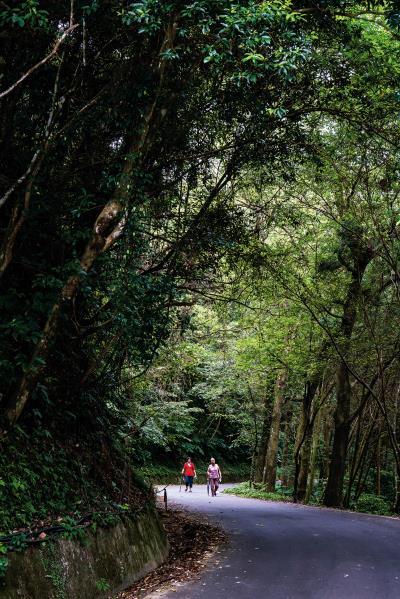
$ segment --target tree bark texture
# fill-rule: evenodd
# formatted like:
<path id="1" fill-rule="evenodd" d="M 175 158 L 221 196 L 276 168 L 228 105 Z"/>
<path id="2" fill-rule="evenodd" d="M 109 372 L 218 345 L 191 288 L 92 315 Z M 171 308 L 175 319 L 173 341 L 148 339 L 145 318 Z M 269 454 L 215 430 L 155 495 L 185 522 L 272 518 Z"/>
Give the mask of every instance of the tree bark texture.
<path id="1" fill-rule="evenodd" d="M 362 290 L 362 278 L 368 264 L 372 258 L 372 254 L 368 248 L 361 248 L 357 246 L 354 250 L 354 266 L 351 271 L 352 277 L 347 294 L 341 322 L 342 352 L 336 373 L 336 408 L 334 416 L 334 436 L 327 484 L 324 496 L 324 505 L 332 507 L 342 507 L 343 501 L 343 489 L 350 429 L 351 425 L 351 388 L 347 363 L 345 358 L 349 350 L 353 331 L 356 320 L 358 303 Z"/>
<path id="2" fill-rule="evenodd" d="M 60 314 L 64 304 L 68 302 L 75 296 L 81 279 L 81 275 L 74 275 L 69 277 L 61 291 L 58 300 L 52 307 L 42 331 L 41 337 L 32 356 L 29 366 L 21 380 L 17 391 L 10 401 L 5 414 L 7 420 L 10 425 L 15 424 L 19 418 L 40 376 L 44 370 L 51 343 L 56 333 Z M 95 223 L 93 237 L 86 247 L 80 260 L 81 271 L 88 272 L 99 255 L 110 247 L 118 238 L 122 234 L 124 218 L 120 216 L 122 206 L 117 202 L 110 202 L 103 209 Z"/>
<path id="3" fill-rule="evenodd" d="M 342 495 L 346 464 L 348 441 L 351 424 L 350 417 L 351 390 L 348 369 L 342 361 L 338 369 L 337 375 L 336 408 L 334 420 L 335 427 L 332 452 L 331 456 L 327 486 L 325 491 L 324 500 L 324 505 L 335 507 L 342 507 Z"/>
<path id="4" fill-rule="evenodd" d="M 263 473 L 263 482 L 266 486 L 268 492 L 275 492 L 278 447 L 282 408 L 284 401 L 284 394 L 287 378 L 287 371 L 284 370 L 279 373 L 275 386 L 274 397 L 274 401 L 268 445 Z"/>

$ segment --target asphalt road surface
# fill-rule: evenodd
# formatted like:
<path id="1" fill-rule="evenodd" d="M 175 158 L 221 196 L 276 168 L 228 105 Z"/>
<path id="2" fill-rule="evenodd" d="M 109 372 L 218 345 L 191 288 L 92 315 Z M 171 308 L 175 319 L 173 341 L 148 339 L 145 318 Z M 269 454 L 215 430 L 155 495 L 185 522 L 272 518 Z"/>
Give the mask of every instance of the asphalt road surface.
<path id="1" fill-rule="evenodd" d="M 179 492 L 179 487 L 168 487 L 168 500 L 210 516 L 212 520 L 219 522 L 229 534 L 231 541 L 227 547 L 221 548 L 201 575 L 200 579 L 185 585 L 177 586 L 163 595 L 163 599 L 203 599 L 207 598 L 234 599 L 400 599 L 400 521 L 394 519 L 323 509 L 243 498 L 221 494 L 214 498 L 208 497 L 204 485 L 196 485 L 191 493 Z"/>

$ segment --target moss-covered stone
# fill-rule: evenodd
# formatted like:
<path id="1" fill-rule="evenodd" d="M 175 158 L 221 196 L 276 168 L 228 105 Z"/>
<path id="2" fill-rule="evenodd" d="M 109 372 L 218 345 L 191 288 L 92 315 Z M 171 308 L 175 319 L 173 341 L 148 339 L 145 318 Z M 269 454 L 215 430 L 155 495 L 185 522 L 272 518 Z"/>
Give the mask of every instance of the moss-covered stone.
<path id="1" fill-rule="evenodd" d="M 87 542 L 83 545 L 76 541 L 61 539 L 55 542 L 50 541 L 39 548 L 31 548 L 21 554 L 15 553 L 10 554 L 10 562 L 6 577 L 6 587 L 0 591 L 0 599 L 100 599 L 125 588 L 164 561 L 168 553 L 168 544 L 164 530 L 154 509 L 149 508 L 138 514 L 134 519 L 126 517 L 112 528 L 104 529 L 99 528 L 95 533 L 88 532 Z"/>

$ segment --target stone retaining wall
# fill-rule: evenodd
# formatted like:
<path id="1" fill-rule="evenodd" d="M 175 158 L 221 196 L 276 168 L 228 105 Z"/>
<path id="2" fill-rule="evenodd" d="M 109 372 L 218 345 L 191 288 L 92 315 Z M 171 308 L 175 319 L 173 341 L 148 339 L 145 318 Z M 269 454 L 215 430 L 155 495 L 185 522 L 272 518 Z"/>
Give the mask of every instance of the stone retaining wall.
<path id="1" fill-rule="evenodd" d="M 0 599 L 97 599 L 108 597 L 125 588 L 162 563 L 168 555 L 168 542 L 157 513 L 153 508 L 147 508 L 133 519 L 125 517 L 115 527 L 104 529 L 100 528 L 94 533 L 89 532 L 85 537 L 83 545 L 77 541 L 61 539 L 54 542 L 50 541 L 38 547 L 30 548 L 22 553 L 9 553 L 9 565 L 6 576 L 6 586 L 0 590 Z"/>

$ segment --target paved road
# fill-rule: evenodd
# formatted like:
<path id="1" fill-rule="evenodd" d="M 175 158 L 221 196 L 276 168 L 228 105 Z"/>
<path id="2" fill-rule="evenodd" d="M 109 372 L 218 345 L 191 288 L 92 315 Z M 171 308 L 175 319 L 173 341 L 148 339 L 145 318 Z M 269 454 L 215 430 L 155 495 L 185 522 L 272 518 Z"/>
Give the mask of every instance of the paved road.
<path id="1" fill-rule="evenodd" d="M 216 597 L 220 599 L 400 599 L 400 521 L 392 519 L 362 515 L 345 512 L 240 498 L 222 494 L 215 498 L 207 497 L 205 486 L 195 485 L 193 494 L 179 492 L 179 487 L 168 487 L 168 499 L 210 516 L 217 521 L 230 533 L 231 543 L 219 553 L 202 574 L 200 581 L 182 586 L 177 586 L 162 597 L 166 599 L 210 599 Z"/>

